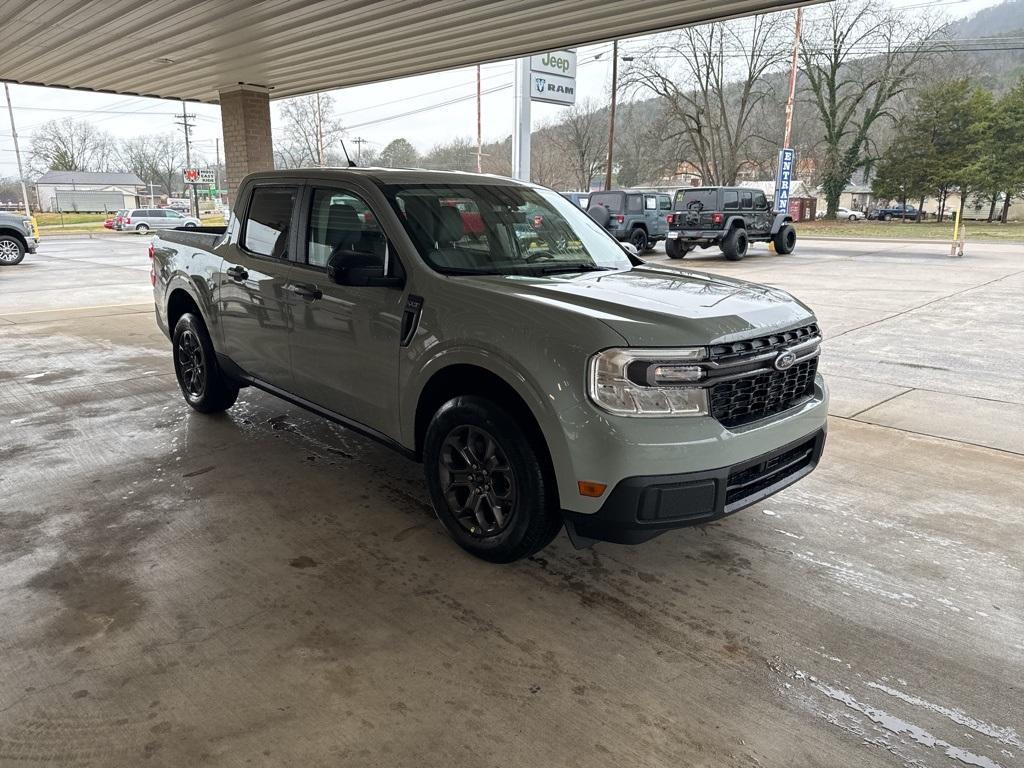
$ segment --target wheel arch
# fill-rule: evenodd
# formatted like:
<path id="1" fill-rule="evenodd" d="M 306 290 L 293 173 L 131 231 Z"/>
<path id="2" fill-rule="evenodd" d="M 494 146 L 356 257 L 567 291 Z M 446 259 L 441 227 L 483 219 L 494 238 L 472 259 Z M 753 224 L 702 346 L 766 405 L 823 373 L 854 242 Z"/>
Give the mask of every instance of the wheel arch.
<path id="1" fill-rule="evenodd" d="M 457 362 L 446 365 L 433 373 L 420 391 L 416 404 L 414 420 L 414 454 L 417 460 L 422 460 L 424 440 L 431 418 L 443 404 L 454 397 L 470 395 L 480 396 L 494 402 L 509 412 L 518 423 L 524 426 L 526 433 L 543 464 L 543 469 L 556 493 L 558 486 L 551 451 L 543 430 L 532 408 L 516 387 L 494 371 L 472 363 Z"/>
<path id="2" fill-rule="evenodd" d="M 17 229 L 10 227 L 0 227 L 0 236 L 11 236 L 20 242 L 23 249 L 27 250 L 28 244 L 25 235 Z"/>
<path id="3" fill-rule="evenodd" d="M 771 235 L 776 235 L 781 228 L 787 224 L 793 224 L 793 219 L 791 215 L 783 213 L 780 213 L 775 216 L 771 230 Z"/>

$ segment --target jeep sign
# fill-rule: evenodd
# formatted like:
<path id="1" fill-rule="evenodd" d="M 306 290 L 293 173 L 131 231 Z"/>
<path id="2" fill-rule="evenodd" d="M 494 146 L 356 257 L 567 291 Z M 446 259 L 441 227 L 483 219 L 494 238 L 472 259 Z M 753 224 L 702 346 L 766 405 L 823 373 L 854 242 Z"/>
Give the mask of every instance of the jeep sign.
<path id="1" fill-rule="evenodd" d="M 576 52 L 571 50 L 559 50 L 531 56 L 531 72 L 558 75 L 575 79 L 576 73 Z"/>
<path id="2" fill-rule="evenodd" d="M 530 57 L 530 94 L 533 101 L 564 105 L 574 105 L 575 99 L 576 52 L 571 50 L 557 50 Z"/>

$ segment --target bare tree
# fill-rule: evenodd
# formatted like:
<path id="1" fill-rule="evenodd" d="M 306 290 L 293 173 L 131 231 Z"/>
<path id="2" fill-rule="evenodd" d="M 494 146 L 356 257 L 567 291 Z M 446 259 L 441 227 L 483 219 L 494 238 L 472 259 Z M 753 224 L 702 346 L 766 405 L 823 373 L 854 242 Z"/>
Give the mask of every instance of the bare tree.
<path id="1" fill-rule="evenodd" d="M 585 191 L 590 190 L 591 180 L 601 172 L 604 167 L 606 158 L 607 115 L 605 110 L 601 108 L 592 100 L 588 99 L 577 103 L 566 112 L 564 118 L 552 134 L 552 141 L 565 155 L 573 177 L 574 184 L 578 190 Z"/>
<path id="2" fill-rule="evenodd" d="M 893 118 L 895 102 L 912 84 L 933 50 L 940 27 L 930 12 L 916 19 L 884 7 L 874 0 L 837 0 L 808 13 L 800 53 L 801 66 L 823 130 L 821 180 L 829 218 L 835 216 L 841 194 L 855 172 L 871 160 L 872 128 Z"/>
<path id="3" fill-rule="evenodd" d="M 92 123 L 67 118 L 45 122 L 33 133 L 31 141 L 30 163 L 34 171 L 41 173 L 47 170 L 82 171 L 109 171 L 116 159 L 115 144 L 110 134 L 97 129 Z"/>
<path id="4" fill-rule="evenodd" d="M 765 76 L 785 63 L 788 37 L 778 13 L 745 19 L 686 28 L 651 46 L 637 56 L 626 74 L 626 85 L 662 98 L 665 108 L 661 131 L 663 140 L 677 142 L 689 161 L 699 169 L 705 184 L 732 184 L 747 159 L 748 144 L 756 128 L 754 117 L 763 102 L 773 96 L 773 79 Z"/>
<path id="5" fill-rule="evenodd" d="M 281 126 L 278 139 L 275 143 L 275 164 L 281 168 L 318 167 L 342 164 L 341 140 L 343 133 L 342 123 L 335 115 L 335 102 L 333 96 L 317 93 L 282 101 L 280 108 Z"/>
<path id="6" fill-rule="evenodd" d="M 476 143 L 468 138 L 458 137 L 447 143 L 435 145 L 427 154 L 418 159 L 421 166 L 430 169 L 469 171 L 476 171 Z"/>

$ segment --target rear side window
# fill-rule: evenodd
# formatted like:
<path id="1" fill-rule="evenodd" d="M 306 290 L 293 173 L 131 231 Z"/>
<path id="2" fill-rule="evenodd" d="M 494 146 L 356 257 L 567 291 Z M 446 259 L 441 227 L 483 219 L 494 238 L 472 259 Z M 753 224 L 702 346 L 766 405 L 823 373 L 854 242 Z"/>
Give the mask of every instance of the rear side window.
<path id="1" fill-rule="evenodd" d="M 753 196 L 752 192 L 745 191 L 741 193 L 741 200 L 742 208 L 746 210 L 752 209 L 753 205 Z"/>
<path id="2" fill-rule="evenodd" d="M 705 188 L 692 188 L 677 192 L 674 201 L 674 208 L 677 210 L 717 210 L 717 190 Z"/>
<path id="3" fill-rule="evenodd" d="M 723 210 L 738 210 L 739 206 L 739 195 L 737 191 L 733 190 L 727 190 L 723 192 Z"/>
<path id="4" fill-rule="evenodd" d="M 627 211 L 631 213 L 640 213 L 643 209 L 643 202 L 641 196 L 637 195 L 632 195 L 627 197 Z"/>
<path id="5" fill-rule="evenodd" d="M 287 255 L 288 234 L 297 194 L 296 188 L 276 187 L 255 187 L 242 235 L 242 247 L 249 252 L 259 255 L 283 258 Z"/>

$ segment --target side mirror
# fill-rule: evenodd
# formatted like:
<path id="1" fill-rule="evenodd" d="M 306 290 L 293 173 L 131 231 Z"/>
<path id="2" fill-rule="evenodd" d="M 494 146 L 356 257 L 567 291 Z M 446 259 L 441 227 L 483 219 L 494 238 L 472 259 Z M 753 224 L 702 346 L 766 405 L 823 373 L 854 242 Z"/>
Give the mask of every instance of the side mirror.
<path id="1" fill-rule="evenodd" d="M 327 265 L 327 273 L 330 280 L 339 285 L 359 287 L 379 287 L 400 288 L 404 286 L 404 278 L 388 275 L 389 250 L 386 244 L 383 262 L 371 254 L 348 250 L 339 250 L 332 254 Z"/>
<path id="2" fill-rule="evenodd" d="M 635 246 L 631 243 L 627 242 L 620 243 L 622 248 L 629 256 L 639 258 L 639 252 Z"/>

